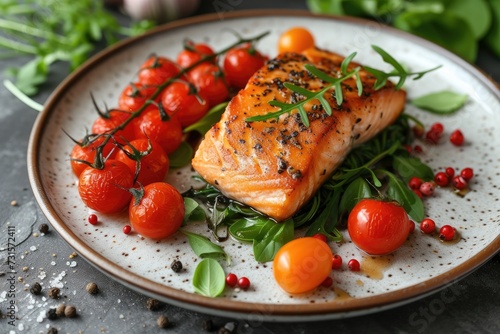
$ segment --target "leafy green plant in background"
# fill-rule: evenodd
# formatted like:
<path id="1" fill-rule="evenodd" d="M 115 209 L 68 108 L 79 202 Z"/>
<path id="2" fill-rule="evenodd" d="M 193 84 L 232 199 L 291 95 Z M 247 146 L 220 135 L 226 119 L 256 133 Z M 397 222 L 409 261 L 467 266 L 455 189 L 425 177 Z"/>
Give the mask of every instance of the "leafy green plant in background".
<path id="1" fill-rule="evenodd" d="M 51 65 L 57 62 L 63 62 L 68 64 L 71 71 L 81 65 L 93 53 L 100 44 L 108 45 L 113 43 L 123 36 L 132 36 L 143 32 L 152 27 L 153 23 L 149 21 L 138 21 L 130 27 L 121 26 L 113 15 L 104 8 L 102 1 L 88 0 L 26 0 L 22 1 L 14 0 L 0 0 L 0 59 L 25 56 L 27 61 L 22 67 L 9 69 L 9 75 L 14 79 L 16 87 L 27 95 L 33 95 L 37 93 L 40 85 L 47 81 Z"/>
<path id="2" fill-rule="evenodd" d="M 496 0 L 308 0 L 307 3 L 310 10 L 316 13 L 346 15 L 371 18 L 427 39 L 444 47 L 472 63 L 476 60 L 479 42 L 483 42 L 500 58 L 500 1 Z"/>

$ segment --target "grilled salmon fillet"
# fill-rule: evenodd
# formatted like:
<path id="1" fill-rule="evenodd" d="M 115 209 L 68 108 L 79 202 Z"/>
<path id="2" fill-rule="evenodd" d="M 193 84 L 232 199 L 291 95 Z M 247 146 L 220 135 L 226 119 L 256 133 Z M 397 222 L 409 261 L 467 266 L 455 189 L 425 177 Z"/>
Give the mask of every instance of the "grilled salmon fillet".
<path id="1" fill-rule="evenodd" d="M 267 103 L 273 100 L 290 103 L 298 102 L 303 97 L 282 86 L 286 81 L 313 91 L 319 91 L 327 84 L 312 75 L 304 68 L 304 64 L 311 64 L 331 76 L 340 76 L 340 66 L 344 57 L 327 51 L 315 48 L 307 50 L 301 54 L 285 53 L 270 61 L 253 75 L 245 87 L 230 102 L 218 123 L 207 132 L 200 144 L 191 165 L 205 180 L 219 189 L 224 195 L 247 205 L 279 221 L 285 220 L 298 211 L 341 163 L 352 148 L 370 139 L 395 120 L 404 109 L 406 94 L 404 90 L 395 90 L 394 84 L 389 82 L 379 90 L 373 90 L 375 78 L 363 70 L 359 71 L 364 93 L 359 97 L 354 78 L 343 82 L 344 101 L 339 107 L 330 90 L 325 95 L 334 112 L 329 117 L 318 100 L 312 101 L 306 105 L 310 127 L 305 126 L 296 112 L 282 115 L 277 119 L 247 123 L 247 117 L 275 112 L 280 109 Z M 350 69 L 360 65 L 351 62 Z"/>

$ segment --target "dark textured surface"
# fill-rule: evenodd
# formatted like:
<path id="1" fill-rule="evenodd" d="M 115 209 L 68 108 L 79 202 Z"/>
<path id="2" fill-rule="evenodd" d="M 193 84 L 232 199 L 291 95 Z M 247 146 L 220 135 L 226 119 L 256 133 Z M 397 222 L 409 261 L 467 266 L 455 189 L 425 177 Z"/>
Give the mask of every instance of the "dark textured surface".
<path id="1" fill-rule="evenodd" d="M 29 135 L 37 114 L 15 98 L 1 85 L 0 90 L 0 190 L 0 248 L 5 248 L 8 226 L 16 225 L 15 271 L 15 298 L 10 298 L 5 294 L 10 288 L 10 269 L 6 265 L 6 250 L 0 251 L 0 309 L 3 316 L 0 320 L 0 333 L 7 333 L 11 330 L 21 333 L 45 333 L 51 325 L 63 333 L 155 333 L 160 331 L 156 323 L 158 317 L 163 314 L 169 318 L 172 326 L 161 331 L 172 333 L 193 333 L 204 332 L 203 321 L 211 318 L 216 329 L 230 322 L 235 322 L 237 333 L 365 333 L 500 333 L 500 255 L 496 256 L 469 276 L 426 298 L 389 310 L 368 315 L 339 320 L 305 323 L 263 323 L 256 317 L 240 320 L 236 320 L 209 316 L 167 305 L 154 312 L 146 307 L 147 298 L 109 279 L 78 256 L 70 258 L 73 251 L 55 232 L 34 236 L 40 225 L 47 222 L 35 201 L 27 177 L 26 155 Z M 306 8 L 302 1 L 220 1 L 203 1 L 199 13 L 264 7 L 273 8 Z M 47 282 L 59 279 L 62 285 L 60 302 L 48 298 L 46 289 L 38 296 L 31 295 L 28 287 L 36 281 Z M 37 321 L 43 311 L 56 306 L 59 302 L 74 305 L 77 311 L 77 317 Z M 500 83 L 500 61 L 482 49 L 477 65 Z M 58 84 L 67 74 L 61 66 L 54 74 L 35 99 L 42 104 Z M 14 299 L 18 305 L 16 327 L 10 326 L 5 315 L 8 311 L 9 302 Z M 99 293 L 90 296 L 84 288 L 91 280 L 99 286 Z M 16 61 L 1 60 L 0 69 L 16 65 Z M 10 205 L 13 200 L 17 201 L 17 206 Z M 2 72 L 0 79 L 5 79 Z"/>

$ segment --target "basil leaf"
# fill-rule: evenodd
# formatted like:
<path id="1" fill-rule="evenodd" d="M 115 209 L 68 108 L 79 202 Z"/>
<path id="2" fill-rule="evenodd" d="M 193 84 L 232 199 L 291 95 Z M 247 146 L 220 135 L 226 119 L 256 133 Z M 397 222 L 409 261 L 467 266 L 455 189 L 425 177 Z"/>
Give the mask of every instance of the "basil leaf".
<path id="1" fill-rule="evenodd" d="M 167 157 L 169 157 L 170 168 L 179 168 L 188 165 L 193 157 L 193 150 L 191 146 L 186 142 L 182 141 L 179 147 Z"/>
<path id="2" fill-rule="evenodd" d="M 219 121 L 229 102 L 223 102 L 211 108 L 208 112 L 202 119 L 195 123 L 189 126 L 184 129 L 184 133 L 195 131 L 203 135 L 216 123 Z"/>
<path id="3" fill-rule="evenodd" d="M 346 211 L 347 212 L 351 211 L 354 206 L 361 200 L 365 198 L 369 198 L 372 197 L 372 194 L 370 186 L 364 178 L 360 177 L 350 183 L 343 193 L 339 206 L 339 213 Z"/>
<path id="4" fill-rule="evenodd" d="M 404 157 L 395 155 L 393 157 L 393 161 L 392 165 L 396 172 L 407 182 L 413 177 L 419 177 L 420 179 L 428 181 L 434 179 L 434 174 L 431 168 L 427 164 L 422 163 L 420 159 L 413 157 Z"/>
<path id="5" fill-rule="evenodd" d="M 216 297 L 220 295 L 224 290 L 225 286 L 225 274 L 223 269 L 221 265 L 214 259 L 210 258 L 206 258 L 201 261 L 197 266 L 194 272 L 192 282 L 195 292 L 202 295 L 210 297 Z"/>
<path id="6" fill-rule="evenodd" d="M 203 221 L 206 219 L 206 215 L 204 210 L 203 209 L 196 200 L 193 199 L 185 196 L 184 201 L 185 211 L 184 222 L 191 222 Z"/>
<path id="7" fill-rule="evenodd" d="M 385 171 L 385 173 L 389 178 L 388 186 L 387 190 L 387 194 L 390 199 L 394 200 L 404 207 L 405 210 L 408 214 L 414 221 L 419 222 L 424 218 L 424 208 L 422 200 L 411 190 L 407 187 L 405 183 L 399 179 L 393 174 L 389 172 Z"/>
<path id="8" fill-rule="evenodd" d="M 228 257 L 224 250 L 220 246 L 213 243 L 207 238 L 198 234 L 193 233 L 185 231 L 182 231 L 188 238 L 189 243 L 192 249 L 197 256 L 201 257 L 212 256 L 215 254 L 219 256 L 228 260 Z"/>
<path id="9" fill-rule="evenodd" d="M 257 238 L 260 234 L 262 229 L 270 220 L 264 217 L 260 217 L 256 219 L 246 218 L 242 218 L 238 220 L 229 227 L 229 232 L 233 238 L 239 241 L 249 242 Z"/>
<path id="10" fill-rule="evenodd" d="M 454 112 L 461 108 L 467 100 L 468 96 L 465 94 L 461 94 L 455 93 L 451 91 L 444 90 L 438 92 L 432 93 L 416 98 L 411 101 L 412 104 L 418 107 L 426 110 L 432 112 L 440 114 L 449 114 Z"/>
<path id="11" fill-rule="evenodd" d="M 253 251 L 256 262 L 268 262 L 273 260 L 276 253 L 284 244 L 292 240 L 294 236 L 294 229 L 293 220 L 290 219 L 280 223 L 276 223 L 270 220 L 263 227 L 257 238 L 253 242 Z"/>

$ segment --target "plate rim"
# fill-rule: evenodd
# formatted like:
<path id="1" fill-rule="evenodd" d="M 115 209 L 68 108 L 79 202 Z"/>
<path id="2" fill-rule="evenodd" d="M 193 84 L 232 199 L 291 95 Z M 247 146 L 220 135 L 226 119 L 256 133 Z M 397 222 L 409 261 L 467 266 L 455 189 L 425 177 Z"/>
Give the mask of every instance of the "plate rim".
<path id="1" fill-rule="evenodd" d="M 215 315 L 242 317 L 257 313 L 264 320 L 292 320 L 301 321 L 337 318 L 375 312 L 404 304 L 436 292 L 468 275 L 500 251 L 500 235 L 475 255 L 460 265 L 444 273 L 429 279 L 422 283 L 379 295 L 324 303 L 304 304 L 274 304 L 243 302 L 225 299 L 223 304 L 220 298 L 212 298 L 185 291 L 178 290 L 150 280 L 133 273 L 105 258 L 77 236 L 71 230 L 58 215 L 43 187 L 39 167 L 40 161 L 39 150 L 46 123 L 54 108 L 74 82 L 78 81 L 89 70 L 115 54 L 125 49 L 130 45 L 169 31 L 198 24 L 204 24 L 220 20 L 218 12 L 187 18 L 158 26 L 141 35 L 123 40 L 103 50 L 92 57 L 84 64 L 60 83 L 46 101 L 43 111 L 37 116 L 31 132 L 28 144 L 27 164 L 29 180 L 35 198 L 44 215 L 58 234 L 88 262 L 107 276 L 134 290 L 144 294 L 184 308 Z M 382 32 L 405 38 L 436 53 L 444 56 L 450 61 L 459 65 L 486 86 L 500 99 L 500 86 L 489 77 L 485 72 L 438 45 L 416 36 L 379 23 Z M 294 10 L 274 9 L 272 10 L 246 10 L 224 13 L 224 20 L 234 20 L 246 18 L 269 16 L 278 17 L 315 17 L 357 24 L 373 24 L 373 21 L 352 17 L 314 14 L 304 10 Z"/>

